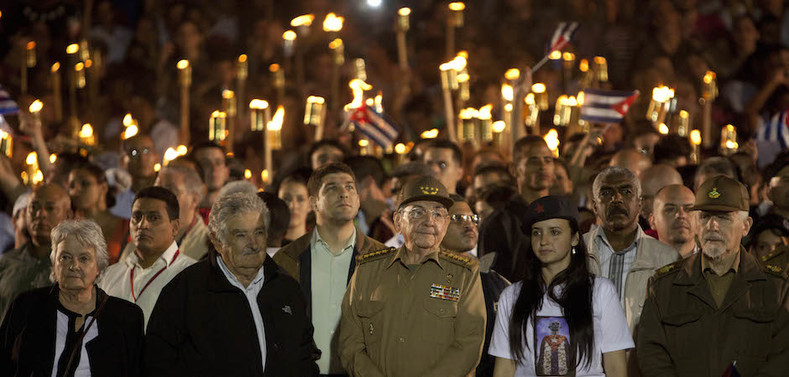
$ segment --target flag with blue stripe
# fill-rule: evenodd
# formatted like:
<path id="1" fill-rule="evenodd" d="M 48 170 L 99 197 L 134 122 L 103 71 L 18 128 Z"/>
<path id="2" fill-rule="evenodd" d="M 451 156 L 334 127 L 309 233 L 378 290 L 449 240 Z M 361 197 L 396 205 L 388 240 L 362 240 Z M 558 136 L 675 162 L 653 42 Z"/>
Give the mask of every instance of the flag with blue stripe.
<path id="1" fill-rule="evenodd" d="M 757 141 L 778 143 L 782 149 L 789 147 L 789 127 L 788 110 L 776 114 L 763 116 L 759 118 L 758 130 L 756 137 Z"/>
<path id="2" fill-rule="evenodd" d="M 17 104 L 11 97 L 9 93 L 0 85 L 0 115 L 16 114 L 19 110 Z"/>
<path id="3" fill-rule="evenodd" d="M 382 113 L 377 112 L 371 107 L 363 104 L 361 107 L 351 110 L 349 119 L 359 131 L 381 147 L 386 148 L 392 145 L 399 135 L 399 131 L 389 119 Z"/>
<path id="4" fill-rule="evenodd" d="M 639 95 L 639 91 L 624 91 L 591 89 L 584 90 L 583 103 L 581 106 L 580 119 L 585 121 L 599 123 L 617 123 L 621 122 L 632 104 Z"/>
<path id="5" fill-rule="evenodd" d="M 572 40 L 572 38 L 577 30 L 579 25 L 578 22 L 560 22 L 557 28 L 554 32 L 550 41 L 549 53 L 562 48 Z"/>

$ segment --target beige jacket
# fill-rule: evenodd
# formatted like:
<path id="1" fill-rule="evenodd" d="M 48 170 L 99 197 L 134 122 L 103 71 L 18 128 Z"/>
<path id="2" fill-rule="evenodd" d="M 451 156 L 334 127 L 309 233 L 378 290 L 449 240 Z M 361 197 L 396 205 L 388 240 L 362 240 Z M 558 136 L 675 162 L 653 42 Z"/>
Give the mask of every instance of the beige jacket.
<path id="1" fill-rule="evenodd" d="M 624 309 L 631 334 L 635 335 L 635 328 L 639 321 L 646 297 L 649 278 L 653 276 L 656 269 L 679 260 L 679 255 L 675 249 L 645 234 L 639 225 L 636 237 L 637 243 L 636 256 L 625 280 L 625 288 Z M 584 241 L 588 249 L 590 256 L 589 268 L 592 273 L 599 276 L 606 276 L 601 273 L 600 258 L 600 252 L 594 240 L 600 232 L 604 232 L 601 227 L 584 234 Z"/>

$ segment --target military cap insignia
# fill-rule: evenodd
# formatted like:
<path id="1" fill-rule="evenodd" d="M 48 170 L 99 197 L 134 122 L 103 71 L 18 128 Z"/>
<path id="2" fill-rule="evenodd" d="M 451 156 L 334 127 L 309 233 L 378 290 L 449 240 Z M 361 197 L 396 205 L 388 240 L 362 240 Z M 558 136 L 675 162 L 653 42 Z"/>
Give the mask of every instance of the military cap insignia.
<path id="1" fill-rule="evenodd" d="M 535 206 L 535 211 L 540 214 L 544 212 L 544 206 L 540 203 Z"/>
<path id="2" fill-rule="evenodd" d="M 427 186 L 420 186 L 420 189 L 423 194 L 430 195 L 435 195 L 439 192 L 439 188 L 435 187 Z"/>
<path id="3" fill-rule="evenodd" d="M 391 247 L 389 248 L 383 249 L 362 254 L 356 256 L 356 260 L 357 264 L 365 263 L 366 262 L 377 259 L 380 257 L 384 256 L 396 251 L 398 248 Z"/>
<path id="4" fill-rule="evenodd" d="M 460 297 L 460 289 L 435 283 L 431 285 L 430 292 L 430 297 L 450 301 L 458 301 Z"/>
<path id="5" fill-rule="evenodd" d="M 712 199 L 716 199 L 719 198 L 721 194 L 718 192 L 716 186 L 715 188 L 714 186 L 710 192 L 708 192 L 708 197 Z"/>

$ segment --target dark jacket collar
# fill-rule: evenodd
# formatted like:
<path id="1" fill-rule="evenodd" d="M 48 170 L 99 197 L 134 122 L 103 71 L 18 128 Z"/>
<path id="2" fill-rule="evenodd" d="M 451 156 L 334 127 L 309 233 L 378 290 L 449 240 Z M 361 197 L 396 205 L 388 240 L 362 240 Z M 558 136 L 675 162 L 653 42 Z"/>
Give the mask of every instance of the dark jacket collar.
<path id="1" fill-rule="evenodd" d="M 208 257 L 208 267 L 209 273 L 207 277 L 207 288 L 209 291 L 220 292 L 224 292 L 228 291 L 233 292 L 238 289 L 231 284 L 224 275 L 219 266 L 216 260 L 217 257 L 221 257 L 215 250 L 210 250 Z M 267 254 L 261 268 L 264 268 L 264 286 L 272 280 L 276 278 L 279 272 L 276 264 Z"/>

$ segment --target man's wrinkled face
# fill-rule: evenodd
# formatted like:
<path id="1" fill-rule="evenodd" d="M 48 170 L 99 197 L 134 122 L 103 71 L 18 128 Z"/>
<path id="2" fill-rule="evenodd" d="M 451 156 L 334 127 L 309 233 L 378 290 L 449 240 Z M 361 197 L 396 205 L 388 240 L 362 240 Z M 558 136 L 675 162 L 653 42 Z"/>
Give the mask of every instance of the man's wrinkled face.
<path id="1" fill-rule="evenodd" d="M 515 165 L 515 174 L 519 188 L 525 187 L 533 191 L 541 191 L 550 189 L 553 185 L 555 180 L 555 168 L 553 155 L 547 145 L 535 143 L 529 147 L 524 148 Z"/>
<path id="2" fill-rule="evenodd" d="M 28 233 L 30 234 L 33 242 L 37 245 L 49 244 L 50 240 L 51 230 L 62 221 L 71 218 L 71 206 L 69 197 L 65 190 L 59 185 L 47 185 L 37 188 L 32 194 L 26 212 L 28 216 L 26 220 Z"/>
<path id="3" fill-rule="evenodd" d="M 198 205 L 199 199 L 187 186 L 183 175 L 172 171 L 164 170 L 157 176 L 154 185 L 168 189 L 175 195 L 179 203 L 179 217 L 182 227 L 188 227 L 192 224 L 183 220 L 191 218 L 195 212 Z"/>
<path id="4" fill-rule="evenodd" d="M 748 232 L 752 223 L 752 219 L 747 216 L 743 218 L 739 212 L 733 211 L 699 211 L 698 217 L 699 229 L 699 240 L 702 251 L 706 256 L 714 260 L 721 259 L 731 255 L 737 252 L 740 246 L 740 241 Z"/>
<path id="5" fill-rule="evenodd" d="M 201 167 L 204 175 L 203 179 L 206 184 L 208 191 L 215 191 L 220 189 L 223 187 L 229 176 L 229 169 L 226 163 L 225 157 L 221 149 L 212 147 L 205 147 L 197 150 L 194 154 L 195 159 L 197 160 Z"/>
<path id="6" fill-rule="evenodd" d="M 405 246 L 410 250 L 417 248 L 434 250 L 439 247 L 447 231 L 449 223 L 449 215 L 447 209 L 442 205 L 437 202 L 421 200 L 410 203 L 396 212 L 394 216 L 395 231 L 403 234 L 405 241 Z"/>
<path id="7" fill-rule="evenodd" d="M 450 220 L 447 232 L 441 244 L 442 248 L 457 252 L 466 252 L 471 250 L 477 245 L 479 218 L 471 210 L 467 202 L 456 202 L 449 210 Z"/>
<path id="8" fill-rule="evenodd" d="M 436 176 L 450 192 L 454 192 L 457 184 L 463 178 L 463 168 L 460 162 L 455 160 L 453 156 L 453 150 L 448 148 L 428 148 L 425 152 L 423 159 L 424 163 L 430 167 L 435 172 Z"/>
<path id="9" fill-rule="evenodd" d="M 226 223 L 224 239 L 212 238 L 214 245 L 221 256 L 223 261 L 230 271 L 235 274 L 252 275 L 257 272 L 262 265 L 266 257 L 266 231 L 264 215 L 253 211 L 248 211 L 229 217 Z"/>
<path id="10" fill-rule="evenodd" d="M 603 179 L 593 201 L 595 213 L 601 219 L 603 228 L 609 231 L 618 231 L 626 229 L 633 226 L 637 221 L 640 210 L 640 199 L 638 193 L 637 181 L 631 181 L 627 176 L 619 175 L 610 175 Z"/>

